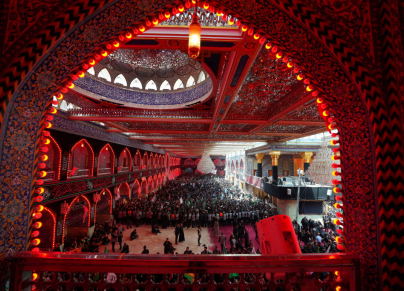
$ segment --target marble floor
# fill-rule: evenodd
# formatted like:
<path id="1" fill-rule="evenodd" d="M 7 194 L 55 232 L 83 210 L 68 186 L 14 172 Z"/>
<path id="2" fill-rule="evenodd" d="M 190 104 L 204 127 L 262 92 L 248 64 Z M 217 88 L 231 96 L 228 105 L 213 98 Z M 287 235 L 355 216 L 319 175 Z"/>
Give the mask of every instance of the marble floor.
<path id="1" fill-rule="evenodd" d="M 183 254 L 186 248 L 189 247 L 194 254 L 202 252 L 204 249 L 203 245 L 206 245 L 211 252 L 217 244 L 220 250 L 220 245 L 218 242 L 218 236 L 214 236 L 213 232 L 211 228 L 202 228 L 201 246 L 198 246 L 198 241 L 197 228 L 184 228 L 185 241 L 177 244 L 175 244 L 175 238 L 174 227 L 170 227 L 166 229 L 159 228 L 161 232 L 157 235 L 151 232 L 151 226 L 147 225 L 143 225 L 136 228 L 139 238 L 131 241 L 129 239 L 130 234 L 134 228 L 128 229 L 125 228 L 122 245 L 125 243 L 129 245 L 129 253 L 140 254 L 143 250 L 143 246 L 146 245 L 149 250 L 150 254 L 158 254 L 156 253 L 164 254 L 164 248 L 163 244 L 167 237 L 171 243 L 172 242 L 174 247 L 179 254 Z M 250 234 L 250 240 L 254 243 L 255 249 L 259 249 L 259 242 L 255 238 L 255 233 L 253 227 L 249 225 L 245 225 Z M 220 226 L 220 233 L 223 231 L 227 238 L 227 247 L 229 247 L 229 236 L 233 229 L 232 226 Z M 119 243 L 115 243 L 115 252 L 120 253 L 119 248 Z M 107 248 L 112 253 L 112 244 L 108 243 Z M 105 247 L 100 245 L 99 251 L 103 252 Z"/>

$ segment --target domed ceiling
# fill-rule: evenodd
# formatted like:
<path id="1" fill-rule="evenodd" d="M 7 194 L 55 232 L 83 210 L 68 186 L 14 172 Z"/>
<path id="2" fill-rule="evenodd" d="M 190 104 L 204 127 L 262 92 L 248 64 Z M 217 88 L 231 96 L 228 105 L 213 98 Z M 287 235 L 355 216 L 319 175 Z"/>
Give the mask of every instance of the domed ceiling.
<path id="1" fill-rule="evenodd" d="M 75 91 L 65 95 L 65 100 L 78 106 L 68 110 L 69 118 L 74 120 L 102 122 L 108 132 L 122 133 L 131 139 L 140 140 L 146 144 L 151 144 L 182 156 L 196 156 L 208 152 L 213 155 L 221 155 L 239 150 L 245 149 L 246 145 L 279 143 L 325 131 L 326 127 L 318 112 L 314 96 L 306 90 L 304 83 L 296 79 L 296 74 L 287 62 L 292 61 L 285 57 L 279 60 L 273 51 L 267 49 L 252 36 L 235 25 L 225 25 L 231 16 L 220 17 L 199 7 L 197 12 L 201 17 L 201 53 L 196 62 L 187 55 L 190 16 L 193 11 L 183 15 L 179 14 L 137 36 L 108 57 L 100 62 L 82 78 L 76 81 Z"/>
<path id="2" fill-rule="evenodd" d="M 203 68 L 200 63 L 179 50 L 153 50 L 119 49 L 106 58 L 102 60 L 93 68 L 87 72 L 85 77 L 75 81 L 76 91 L 94 99 L 112 102 L 121 106 L 148 109 L 178 109 L 197 102 L 202 102 L 211 96 L 213 89 L 212 80 Z"/>

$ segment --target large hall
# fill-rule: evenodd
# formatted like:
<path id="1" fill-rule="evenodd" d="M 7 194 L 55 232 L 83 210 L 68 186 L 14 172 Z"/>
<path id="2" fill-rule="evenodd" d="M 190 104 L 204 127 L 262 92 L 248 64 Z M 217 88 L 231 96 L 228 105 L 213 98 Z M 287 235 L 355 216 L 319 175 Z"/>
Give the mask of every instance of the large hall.
<path id="1" fill-rule="evenodd" d="M 153 290 L 263 290 L 289 291 L 404 290 L 404 221 L 403 216 L 404 182 L 404 2 L 397 0 L 226 0 L 222 1 L 124 0 L 4 0 L 0 6 L 0 91 L 0 290 L 106 290 L 110 291 Z"/>

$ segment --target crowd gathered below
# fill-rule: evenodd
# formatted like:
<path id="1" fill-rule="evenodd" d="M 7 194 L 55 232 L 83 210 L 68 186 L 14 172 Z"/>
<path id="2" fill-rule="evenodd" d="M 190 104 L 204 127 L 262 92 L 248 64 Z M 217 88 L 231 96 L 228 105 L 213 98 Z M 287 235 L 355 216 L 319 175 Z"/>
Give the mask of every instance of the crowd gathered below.
<path id="1" fill-rule="evenodd" d="M 200 254 L 255 254 L 260 253 L 260 249 L 255 249 L 251 238 L 258 240 L 256 224 L 259 220 L 275 215 L 277 210 L 265 200 L 243 193 L 240 189 L 236 189 L 230 182 L 223 179 L 205 175 L 191 175 L 189 176 L 181 176 L 173 181 L 169 181 L 157 191 L 146 198 L 140 199 L 118 200 L 111 219 L 102 224 L 96 224 L 91 238 L 86 236 L 82 237 L 67 238 L 63 247 L 63 251 L 70 251 L 80 249 L 81 252 L 108 252 L 107 245 L 111 243 L 113 252 L 118 250 L 123 253 L 130 253 L 129 246 L 123 241 L 140 238 L 135 227 L 146 225 L 150 226 L 150 232 L 157 235 L 161 232 L 160 228 L 165 229 L 170 227 L 174 228 L 175 238 L 175 244 L 185 241 L 184 228 L 195 228 L 199 237 L 197 246 L 200 246 L 200 238 L 203 228 L 211 228 L 218 243 L 211 252 L 206 244 Z M 293 220 L 293 225 L 303 253 L 320 253 L 337 252 L 335 238 L 338 234 L 335 224 L 330 223 L 333 213 L 326 211 L 322 222 L 304 218 L 299 223 Z M 161 240 L 165 254 L 177 254 L 174 243 L 166 239 Z M 219 231 L 220 226 L 233 226 L 233 232 L 227 237 Z M 246 225 L 254 226 L 255 234 L 249 233 L 246 229 Z M 123 239 L 125 227 L 131 230 L 129 236 L 125 234 L 125 239 Z M 150 253 L 145 245 L 141 254 Z M 62 251 L 59 243 L 53 251 Z M 193 254 L 193 251 L 187 248 L 184 254 Z"/>

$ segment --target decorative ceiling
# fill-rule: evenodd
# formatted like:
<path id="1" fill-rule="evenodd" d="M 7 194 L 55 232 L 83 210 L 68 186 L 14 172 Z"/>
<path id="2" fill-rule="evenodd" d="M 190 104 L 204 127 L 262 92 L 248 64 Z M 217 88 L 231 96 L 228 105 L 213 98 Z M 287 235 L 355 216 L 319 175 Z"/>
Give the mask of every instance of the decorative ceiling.
<path id="1" fill-rule="evenodd" d="M 96 73 L 105 67 L 112 71 L 112 79 L 120 74 L 141 80 L 155 79 L 157 83 L 164 79 L 172 80 L 183 78 L 183 82 L 192 75 L 196 78 L 202 70 L 209 78 L 188 90 L 180 90 L 182 101 L 173 97 L 175 90 L 168 94 L 158 96 L 158 92 L 154 92 L 153 102 L 143 101 L 150 107 L 142 108 L 141 100 L 130 104 L 134 88 L 123 88 L 119 84 L 112 90 L 99 87 L 97 92 L 108 93 L 110 97 L 94 99 L 94 84 L 81 91 L 73 92 L 69 99 L 82 106 L 69 110 L 69 119 L 99 122 L 104 122 L 107 131 L 121 133 L 133 139 L 165 149 L 180 155 L 200 155 L 207 150 L 214 155 L 224 155 L 230 152 L 243 149 L 248 146 L 280 143 L 297 138 L 326 131 L 325 124 L 318 112 L 314 96 L 305 90 L 303 82 L 299 81 L 287 57 L 276 58 L 276 49 L 268 49 L 235 24 L 230 26 L 224 20 L 204 10 L 200 10 L 205 14 L 204 22 L 208 28 L 202 28 L 201 56 L 196 61 L 188 57 L 186 53 L 188 41 L 188 14 L 171 18 L 131 41 L 95 67 Z M 192 100 L 192 88 L 204 88 L 209 82 L 211 90 L 208 97 Z M 174 110 L 165 110 L 170 107 L 158 106 L 163 100 L 167 106 L 172 102 L 180 105 Z M 123 94 L 120 90 L 129 91 L 132 95 Z M 96 80 L 95 76 L 88 76 L 87 80 Z M 86 81 L 77 84 L 80 89 Z M 105 85 L 105 80 L 99 82 Z M 86 101 L 80 102 L 80 97 Z"/>

